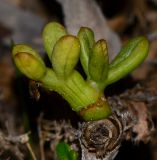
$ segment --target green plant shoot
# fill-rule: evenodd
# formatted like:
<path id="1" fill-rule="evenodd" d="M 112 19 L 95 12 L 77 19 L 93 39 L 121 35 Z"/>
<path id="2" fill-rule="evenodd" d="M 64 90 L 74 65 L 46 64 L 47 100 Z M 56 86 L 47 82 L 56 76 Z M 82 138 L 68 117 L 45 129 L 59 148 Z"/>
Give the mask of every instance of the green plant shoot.
<path id="1" fill-rule="evenodd" d="M 105 97 L 104 93 L 104 89 L 109 85 L 117 81 L 127 75 L 142 63 L 148 54 L 149 44 L 148 40 L 144 37 L 138 37 L 131 40 L 125 45 L 124 45 L 119 53 L 111 63 L 109 63 L 109 58 L 108 53 L 107 42 L 102 39 L 96 42 L 95 43 L 94 35 L 93 31 L 89 28 L 83 27 L 79 30 L 77 36 L 69 35 L 63 26 L 55 22 L 51 22 L 44 27 L 43 34 L 42 33 L 44 46 L 50 60 L 52 67 L 48 69 L 44 63 L 38 52 L 33 49 L 29 46 L 24 44 L 16 44 L 13 46 L 12 53 L 14 61 L 18 69 L 25 75 L 29 78 L 41 83 L 43 87 L 51 91 L 54 91 L 58 93 L 67 101 L 68 101 L 72 109 L 81 116 L 84 120 L 89 121 L 102 119 L 107 117 L 111 114 L 111 110 L 109 105 Z M 83 77 L 75 68 L 79 60 L 87 77 L 85 80 Z"/>

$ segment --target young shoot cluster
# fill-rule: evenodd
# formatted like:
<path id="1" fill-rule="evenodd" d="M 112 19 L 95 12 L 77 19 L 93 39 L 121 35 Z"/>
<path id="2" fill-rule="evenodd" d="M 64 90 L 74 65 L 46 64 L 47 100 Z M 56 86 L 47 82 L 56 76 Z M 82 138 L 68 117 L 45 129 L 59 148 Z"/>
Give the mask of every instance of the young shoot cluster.
<path id="1" fill-rule="evenodd" d="M 41 83 L 43 87 L 51 91 L 54 91 L 60 94 L 70 105 L 72 109 L 80 115 L 83 119 L 87 121 L 96 120 L 102 119 L 107 117 L 111 114 L 111 110 L 106 99 L 104 95 L 104 91 L 105 87 L 117 81 L 125 76 L 133 70 L 140 64 L 141 64 L 148 54 L 149 44 L 148 40 L 144 37 L 138 37 L 131 40 L 124 46 L 111 63 L 109 63 L 107 44 L 105 40 L 101 39 L 96 42 L 94 36 L 94 34 L 92 30 L 86 27 L 81 27 L 77 35 L 78 36 L 69 35 L 64 27 L 60 24 L 55 22 L 51 22 L 44 27 L 42 35 L 44 47 L 47 54 L 52 65 L 51 69 L 47 67 L 37 51 L 33 49 L 29 46 L 25 44 L 16 44 L 13 46 L 12 53 L 14 61 L 18 69 L 26 76 L 31 79 Z M 85 79 L 75 68 L 79 60 L 86 75 Z"/>

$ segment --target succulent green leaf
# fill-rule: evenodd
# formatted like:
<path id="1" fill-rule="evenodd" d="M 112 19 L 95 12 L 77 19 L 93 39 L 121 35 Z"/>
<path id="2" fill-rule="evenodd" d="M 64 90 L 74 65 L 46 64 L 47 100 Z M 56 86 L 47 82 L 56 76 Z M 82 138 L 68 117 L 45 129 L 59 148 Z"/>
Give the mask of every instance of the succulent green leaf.
<path id="1" fill-rule="evenodd" d="M 78 38 L 74 36 L 68 35 L 59 39 L 54 47 L 54 49 L 52 55 L 51 60 L 53 67 L 54 70 L 57 75 L 57 76 L 61 77 L 66 78 L 70 75 L 73 70 L 79 59 L 80 48 L 80 44 Z"/>
<path id="2" fill-rule="evenodd" d="M 92 30 L 86 27 L 81 27 L 78 33 L 78 37 L 80 41 L 81 46 L 81 50 L 80 59 L 82 66 L 88 78 L 89 78 L 88 63 L 89 65 L 89 58 L 92 51 L 93 46 L 95 42 L 94 38 L 94 34 Z"/>
<path id="3" fill-rule="evenodd" d="M 78 159 L 78 155 L 76 151 L 72 150 L 70 146 L 66 143 L 65 142 L 61 142 L 57 144 L 56 148 L 56 152 L 59 159 L 60 160 L 77 160 Z"/>
<path id="4" fill-rule="evenodd" d="M 44 28 L 42 36 L 43 36 L 43 40 L 45 49 L 48 55 L 49 59 L 51 59 L 52 51 L 55 44 L 61 37 L 67 34 L 67 32 L 64 27 L 60 24 L 56 22 L 50 22 L 52 23 L 48 23 Z"/>
<path id="5" fill-rule="evenodd" d="M 98 83 L 103 83 L 107 77 L 108 71 L 109 61 L 108 54 L 107 45 L 105 40 L 100 40 L 94 45 L 92 54 L 89 61 L 89 72 L 91 79 Z"/>
<path id="6" fill-rule="evenodd" d="M 108 79 L 107 77 L 106 85 L 108 85 L 115 82 L 116 81 L 122 78 L 132 71 L 133 70 L 144 61 L 144 60 L 147 56 L 149 48 L 149 44 L 148 40 L 144 37 L 139 37 L 134 39 L 133 39 L 128 42 L 121 50 L 119 53 L 111 63 L 109 66 Z"/>
<path id="7" fill-rule="evenodd" d="M 19 70 L 24 74 L 31 79 L 35 80 L 39 80 L 45 75 L 46 71 L 46 67 L 43 61 L 37 52 L 27 45 L 17 44 L 18 45 L 14 45 L 12 51 L 14 61 Z"/>

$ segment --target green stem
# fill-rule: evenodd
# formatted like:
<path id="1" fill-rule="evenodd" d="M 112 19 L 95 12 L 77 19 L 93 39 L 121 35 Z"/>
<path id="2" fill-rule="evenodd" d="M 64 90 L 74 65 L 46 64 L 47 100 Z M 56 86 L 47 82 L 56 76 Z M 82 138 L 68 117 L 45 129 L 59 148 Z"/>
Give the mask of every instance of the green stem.
<path id="1" fill-rule="evenodd" d="M 83 117 L 86 120 L 93 120 L 103 118 L 107 116 L 110 112 L 108 111 L 110 110 L 108 105 L 102 105 L 101 108 L 103 108 L 103 111 L 106 111 L 107 109 L 107 113 L 100 114 L 100 112 L 102 112 L 102 109 L 95 114 L 95 111 L 90 109 L 90 112 L 88 112 L 88 107 L 92 104 L 97 104 L 97 102 L 102 96 L 102 92 L 99 91 L 94 88 L 82 78 L 82 76 L 76 71 L 75 71 L 66 79 L 62 79 L 57 77 L 55 73 L 54 73 L 52 69 L 47 69 L 47 72 L 45 76 L 41 81 L 44 87 L 50 90 L 53 90 L 59 93 L 60 95 L 64 97 L 64 99 L 68 101 L 72 108 L 72 109 L 78 113 L 80 113 L 82 109 L 86 109 L 86 111 Z M 97 107 L 98 107 L 98 105 L 94 106 Z"/>

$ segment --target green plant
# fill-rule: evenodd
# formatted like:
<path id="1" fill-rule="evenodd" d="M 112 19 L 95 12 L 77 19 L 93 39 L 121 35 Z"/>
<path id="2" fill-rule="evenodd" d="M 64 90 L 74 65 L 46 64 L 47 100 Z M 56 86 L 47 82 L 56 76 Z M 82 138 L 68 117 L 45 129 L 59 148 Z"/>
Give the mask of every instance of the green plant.
<path id="1" fill-rule="evenodd" d="M 64 142 L 61 142 L 57 144 L 56 148 L 56 152 L 59 159 L 60 160 L 77 160 L 78 158 L 78 153 L 71 148 L 68 144 Z"/>
<path id="2" fill-rule="evenodd" d="M 29 78 L 41 83 L 43 87 L 49 90 L 57 92 L 64 97 L 64 99 L 68 101 L 72 109 L 78 113 L 85 121 L 102 119 L 107 117 L 111 114 L 111 110 L 106 99 L 104 95 L 104 89 L 110 84 L 115 82 L 125 76 L 138 66 L 145 58 L 148 52 L 149 44 L 148 40 L 144 37 L 139 37 L 132 40 L 127 43 L 121 50 L 114 60 L 109 64 L 107 45 L 106 41 L 102 39 L 96 42 L 95 41 L 93 32 L 90 28 L 82 27 L 79 31 L 77 36 L 69 35 L 63 26 L 55 22 L 46 25 L 43 31 L 43 41 L 45 49 L 52 64 L 52 68 L 48 68 L 43 61 L 37 52 L 29 46 L 24 44 L 18 44 L 14 45 L 12 50 L 13 56 L 14 61 L 19 70 Z M 75 69 L 75 67 L 80 58 L 83 69 L 87 77 L 86 80 L 82 77 L 80 73 Z"/>

